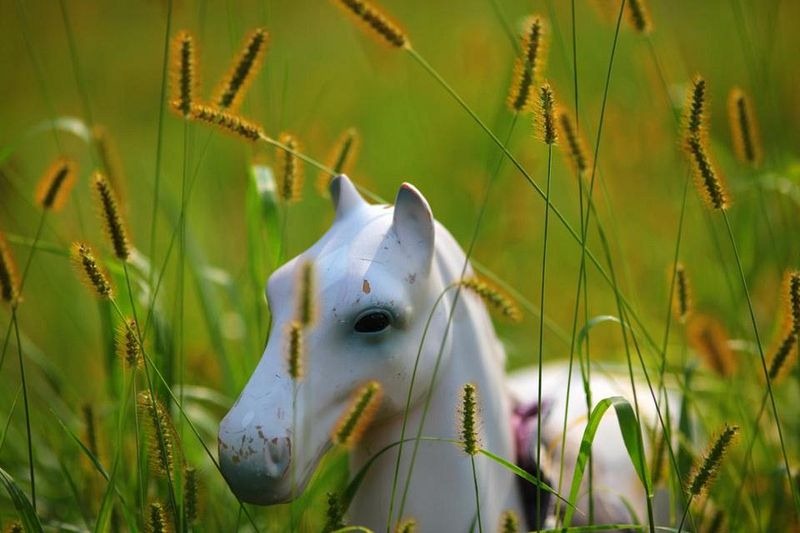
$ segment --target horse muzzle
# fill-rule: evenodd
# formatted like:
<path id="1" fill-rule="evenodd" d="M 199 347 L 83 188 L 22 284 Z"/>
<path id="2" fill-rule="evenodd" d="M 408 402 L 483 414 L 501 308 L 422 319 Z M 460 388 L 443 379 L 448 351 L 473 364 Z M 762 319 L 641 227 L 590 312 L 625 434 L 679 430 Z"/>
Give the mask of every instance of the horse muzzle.
<path id="1" fill-rule="evenodd" d="M 218 438 L 218 451 L 221 470 L 228 484 L 235 495 L 244 502 L 262 505 L 268 505 L 289 501 L 293 496 L 290 475 L 290 465 L 293 458 L 293 447 L 291 430 L 285 423 L 274 423 L 278 420 L 268 421 L 256 414 L 263 411 L 240 401 L 225 417 L 220 424 Z"/>

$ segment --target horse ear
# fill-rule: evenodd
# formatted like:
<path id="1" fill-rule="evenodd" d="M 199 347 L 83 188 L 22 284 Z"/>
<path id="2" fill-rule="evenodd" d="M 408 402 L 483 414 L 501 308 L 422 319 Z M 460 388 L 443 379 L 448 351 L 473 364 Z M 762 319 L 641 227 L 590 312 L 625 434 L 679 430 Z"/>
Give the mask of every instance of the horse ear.
<path id="1" fill-rule="evenodd" d="M 427 201 L 415 187 L 408 183 L 403 183 L 396 195 L 392 227 L 401 245 L 406 249 L 413 260 L 418 261 L 418 265 L 426 272 L 430 269 L 434 248 L 435 231 L 432 212 Z"/>
<path id="2" fill-rule="evenodd" d="M 347 213 L 361 205 L 365 205 L 366 203 L 357 190 L 350 179 L 345 174 L 340 174 L 331 179 L 329 186 L 330 195 L 336 212 L 336 220 L 343 218 Z"/>

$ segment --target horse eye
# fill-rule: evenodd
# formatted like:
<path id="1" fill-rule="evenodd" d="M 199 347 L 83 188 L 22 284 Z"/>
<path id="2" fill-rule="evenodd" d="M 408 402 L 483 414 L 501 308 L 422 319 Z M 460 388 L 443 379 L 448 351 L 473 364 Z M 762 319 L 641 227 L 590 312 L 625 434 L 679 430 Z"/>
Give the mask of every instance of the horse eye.
<path id="1" fill-rule="evenodd" d="M 382 331 L 389 327 L 391 323 L 391 316 L 385 311 L 372 311 L 360 317 L 356 322 L 354 328 L 357 333 L 377 333 Z"/>

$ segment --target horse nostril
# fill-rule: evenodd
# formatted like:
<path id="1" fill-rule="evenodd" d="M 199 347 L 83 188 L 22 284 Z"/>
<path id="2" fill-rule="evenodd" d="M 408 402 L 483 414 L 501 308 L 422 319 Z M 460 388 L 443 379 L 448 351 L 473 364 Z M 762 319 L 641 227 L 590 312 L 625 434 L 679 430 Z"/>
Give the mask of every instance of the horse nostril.
<path id="1" fill-rule="evenodd" d="M 266 469 L 269 476 L 274 477 L 280 477 L 287 471 L 291 456 L 291 440 L 287 437 L 279 438 L 275 437 L 266 441 L 265 454 Z"/>

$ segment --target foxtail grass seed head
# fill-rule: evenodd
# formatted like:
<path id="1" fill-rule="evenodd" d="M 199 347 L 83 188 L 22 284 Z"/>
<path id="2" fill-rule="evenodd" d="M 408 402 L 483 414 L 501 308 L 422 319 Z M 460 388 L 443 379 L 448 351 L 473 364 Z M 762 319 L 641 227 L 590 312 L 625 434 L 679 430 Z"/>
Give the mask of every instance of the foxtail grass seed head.
<path id="1" fill-rule="evenodd" d="M 87 243 L 74 242 L 71 248 L 71 258 L 81 278 L 100 298 L 111 298 L 113 295 L 113 289 L 109 280 L 103 268 L 99 265 L 93 250 Z"/>
<path id="2" fill-rule="evenodd" d="M 627 14 L 630 25 L 638 32 L 645 35 L 649 34 L 652 29 L 652 23 L 648 9 L 646 4 L 646 0 L 628 0 L 627 5 Z"/>
<path id="3" fill-rule="evenodd" d="M 537 15 L 527 19 L 524 26 L 525 28 L 521 44 L 522 54 L 517 58 L 514 68 L 511 87 L 507 100 L 510 109 L 515 112 L 523 112 L 532 109 L 535 101 L 532 95 L 544 68 L 546 56 L 548 28 L 544 19 Z"/>
<path id="4" fill-rule="evenodd" d="M 117 343 L 119 356 L 124 362 L 126 367 L 130 369 L 137 369 L 142 367 L 142 351 L 136 333 L 136 323 L 132 318 L 128 318 L 118 329 L 117 338 Z"/>
<path id="5" fill-rule="evenodd" d="M 519 533 L 519 519 L 517 515 L 514 511 L 509 509 L 503 512 L 500 518 L 500 526 L 499 530 L 503 533 Z"/>
<path id="6" fill-rule="evenodd" d="M 360 137 L 358 131 L 354 128 L 350 128 L 342 133 L 333 147 L 326 161 L 326 166 L 333 171 L 333 175 L 346 174 L 350 174 L 352 170 L 360 148 Z M 327 196 L 328 192 L 328 187 L 331 177 L 327 171 L 321 171 L 316 184 L 317 189 L 321 195 Z"/>
<path id="7" fill-rule="evenodd" d="M 8 523 L 4 528 L 3 531 L 5 533 L 24 533 L 25 531 L 23 525 L 17 521 Z"/>
<path id="8" fill-rule="evenodd" d="M 256 28 L 247 38 L 244 45 L 235 61 L 232 65 L 229 72 L 221 82 L 217 90 L 214 100 L 214 105 L 220 109 L 235 112 L 240 105 L 245 93 L 262 65 L 267 46 L 268 34 L 263 28 Z"/>
<path id="9" fill-rule="evenodd" d="M 568 163 L 578 175 L 580 177 L 585 175 L 589 171 L 590 161 L 585 142 L 571 114 L 565 108 L 558 108 L 556 111 L 556 119 L 559 138 L 564 142 L 561 142 L 562 151 Z"/>
<path id="10" fill-rule="evenodd" d="M 284 132 L 279 135 L 279 142 L 284 145 L 287 149 L 278 148 L 279 156 L 281 159 L 282 175 L 280 193 L 283 200 L 288 203 L 298 201 L 301 196 L 303 177 L 303 166 L 301 161 L 294 153 L 300 151 L 300 146 L 298 141 L 292 134 Z"/>
<path id="11" fill-rule="evenodd" d="M 108 180 L 103 174 L 96 172 L 93 178 L 93 186 L 96 192 L 99 205 L 105 228 L 112 245 L 116 257 L 122 261 L 126 261 L 130 254 L 130 247 L 126 227 L 124 223 L 116 196 Z"/>
<path id="12" fill-rule="evenodd" d="M 170 533 L 170 523 L 167 517 L 167 513 L 163 505 L 159 502 L 153 502 L 148 506 L 146 529 L 148 533 Z"/>
<path id="13" fill-rule="evenodd" d="M 323 533 L 330 533 L 346 526 L 344 519 L 344 513 L 340 499 L 336 493 L 328 492 L 327 495 L 327 500 L 326 521 L 323 529 Z"/>
<path id="14" fill-rule="evenodd" d="M 490 285 L 486 282 L 476 277 L 471 277 L 461 280 L 460 285 L 479 296 L 486 304 L 514 322 L 520 322 L 522 318 L 522 313 L 519 307 L 510 296 L 508 296 L 498 289 Z"/>
<path id="15" fill-rule="evenodd" d="M 740 88 L 736 87 L 731 90 L 728 100 L 728 106 L 729 122 L 733 140 L 734 148 L 737 158 L 743 163 L 753 168 L 758 168 L 763 158 L 763 150 L 757 121 L 751 100 Z"/>
<path id="16" fill-rule="evenodd" d="M 708 118 L 706 110 L 707 104 L 706 92 L 707 88 L 705 79 L 699 75 L 695 75 L 691 82 L 686 98 L 684 117 L 685 139 L 700 138 L 705 135 Z"/>
<path id="17" fill-rule="evenodd" d="M 786 367 L 785 363 L 789 358 L 793 351 L 797 353 L 798 339 L 797 333 L 793 331 L 789 331 L 784 337 L 778 346 L 775 350 L 774 355 L 770 363 L 768 374 L 771 381 L 776 379 L 781 373 L 782 369 Z"/>
<path id="18" fill-rule="evenodd" d="M 192 105 L 195 101 L 198 83 L 197 62 L 197 54 L 193 35 L 186 30 L 181 30 L 172 40 L 170 49 L 172 57 L 171 68 L 171 108 L 185 118 L 190 118 Z"/>
<path id="19" fill-rule="evenodd" d="M 148 451 L 151 468 L 160 475 L 173 475 L 176 456 L 176 435 L 169 415 L 161 403 L 154 400 L 148 391 L 139 392 L 137 403 L 140 418 L 145 421 L 148 438 Z"/>
<path id="20" fill-rule="evenodd" d="M 38 183 L 36 191 L 36 202 L 45 210 L 49 210 L 58 211 L 64 206 L 68 197 L 70 191 L 74 185 L 77 171 L 77 164 L 71 159 L 64 157 L 60 157 L 47 169 Z"/>
<path id="21" fill-rule="evenodd" d="M 473 383 L 468 383 L 463 386 L 459 417 L 460 425 L 459 429 L 463 450 L 469 455 L 474 456 L 480 451 L 480 442 L 478 434 L 478 411 L 477 388 Z"/>
<path id="22" fill-rule="evenodd" d="M 544 83 L 539 90 L 539 111 L 537 115 L 538 127 L 538 135 L 545 144 L 552 145 L 557 142 L 557 130 L 554 113 L 554 97 L 552 89 L 548 83 Z"/>
<path id="23" fill-rule="evenodd" d="M 713 443 L 706 451 L 701 461 L 695 464 L 687 484 L 687 492 L 693 496 L 698 496 L 708 490 L 713 482 L 717 475 L 721 464 L 729 448 L 733 442 L 739 430 L 738 426 L 730 426 L 726 425 L 720 434 Z"/>
<path id="24" fill-rule="evenodd" d="M 336 174 L 346 173 L 350 171 L 357 156 L 360 145 L 360 137 L 358 131 L 354 128 L 348 128 L 340 137 L 336 144 L 334 155 L 329 166 L 333 169 Z"/>
<path id="25" fill-rule="evenodd" d="M 730 204 L 728 194 L 722 177 L 718 173 L 708 154 L 704 141 L 699 137 L 692 137 L 686 140 L 686 151 L 695 179 L 695 183 L 698 190 L 708 207 L 717 210 L 726 210 Z"/>
<path id="26" fill-rule="evenodd" d="M 225 132 L 242 138 L 249 141 L 254 142 L 264 136 L 261 126 L 247 120 L 238 115 L 203 105 L 197 104 L 191 104 L 191 119 L 201 121 L 218 127 Z"/>
<path id="27" fill-rule="evenodd" d="M 198 474 L 195 468 L 190 466 L 185 466 L 183 471 L 184 477 L 183 491 L 184 495 L 184 511 L 187 523 L 191 524 L 197 521 L 199 514 L 199 485 Z"/>
<path id="28" fill-rule="evenodd" d="M 726 377 L 731 375 L 736 371 L 737 363 L 734 354 L 729 345 L 729 337 L 723 325 L 716 319 L 707 315 L 695 315 L 687 324 L 687 336 L 688 342 L 705 363 L 719 375 Z"/>
<path id="29" fill-rule="evenodd" d="M 398 523 L 398 524 L 395 530 L 396 533 L 416 533 L 417 529 L 417 524 L 416 520 L 412 518 L 408 518 Z"/>
<path id="30" fill-rule="evenodd" d="M 291 378 L 296 382 L 301 380 L 304 375 L 304 368 L 303 329 L 302 325 L 299 321 L 295 320 L 289 324 L 287 335 L 287 362 L 288 372 Z"/>
<path id="31" fill-rule="evenodd" d="M 17 303 L 19 296 L 19 281 L 17 271 L 16 263 L 7 242 L 4 234 L 0 231 L 0 296 L 2 300 L 8 303 L 13 304 Z"/>
<path id="32" fill-rule="evenodd" d="M 306 261 L 301 264 L 299 279 L 299 286 L 297 308 L 297 316 L 302 326 L 306 328 L 310 326 L 314 323 L 316 316 L 316 304 L 315 300 L 316 282 L 316 275 L 313 261 Z"/>
<path id="33" fill-rule="evenodd" d="M 370 381 L 357 391 L 349 408 L 342 416 L 333 431 L 332 439 L 335 444 L 350 448 L 356 444 L 377 413 L 382 399 L 382 386 L 376 381 Z"/>
<path id="34" fill-rule="evenodd" d="M 369 2 L 364 0 L 333 0 L 337 5 L 341 6 L 344 10 L 353 15 L 369 30 L 376 36 L 393 47 L 399 48 L 410 46 L 408 39 L 404 31 L 386 14 L 381 9 Z"/>
<path id="35" fill-rule="evenodd" d="M 787 312 L 785 314 L 790 325 L 791 330 L 796 334 L 800 334 L 800 271 L 790 271 L 786 273 L 784 282 L 785 288 Z"/>
<path id="36" fill-rule="evenodd" d="M 692 299 L 691 286 L 683 264 L 678 263 L 676 267 L 675 276 L 675 294 L 673 298 L 673 305 L 675 314 L 677 318 L 681 323 L 685 323 L 691 312 Z"/>

